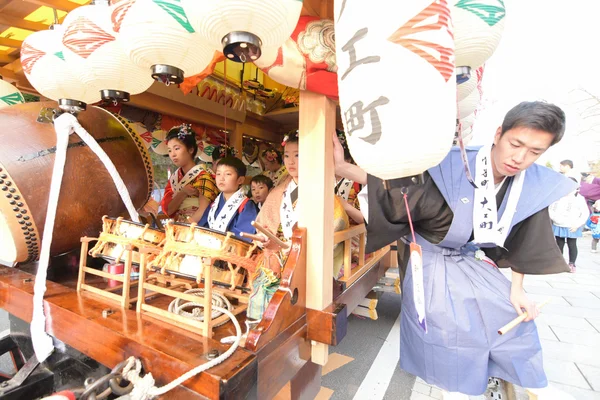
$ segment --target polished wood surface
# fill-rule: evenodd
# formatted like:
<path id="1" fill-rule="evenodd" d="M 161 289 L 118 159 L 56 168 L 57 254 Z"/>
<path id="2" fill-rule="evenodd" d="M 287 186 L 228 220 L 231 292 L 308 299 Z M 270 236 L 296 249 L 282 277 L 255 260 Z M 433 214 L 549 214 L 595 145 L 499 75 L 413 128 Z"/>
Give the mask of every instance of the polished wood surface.
<path id="1" fill-rule="evenodd" d="M 138 315 L 133 311 L 120 309 L 85 293 L 79 294 L 74 290 L 48 280 L 45 301 L 48 333 L 110 368 L 132 355 L 141 358 L 145 370 L 151 372 L 159 385 L 164 385 L 196 366 L 207 362 L 206 354 L 213 349 L 223 353 L 228 346 L 155 319 Z M 253 397 L 258 367 L 256 355 L 239 348 L 229 359 L 209 370 L 185 382 L 184 386 L 210 399 L 224 398 Z M 0 266 L 0 307 L 24 321 L 30 322 L 32 313 L 33 275 L 14 269 Z M 102 318 L 102 311 L 109 308 L 115 312 L 106 318 Z M 232 397 L 236 393 L 245 395 Z"/>
<path id="2" fill-rule="evenodd" d="M 279 288 L 275 293 L 263 315 L 263 318 L 256 328 L 249 332 L 246 342 L 246 348 L 252 351 L 257 351 L 273 340 L 276 336 L 305 315 L 306 309 L 307 284 L 306 277 L 306 229 L 295 228 L 292 239 L 292 248 L 287 259 Z"/>

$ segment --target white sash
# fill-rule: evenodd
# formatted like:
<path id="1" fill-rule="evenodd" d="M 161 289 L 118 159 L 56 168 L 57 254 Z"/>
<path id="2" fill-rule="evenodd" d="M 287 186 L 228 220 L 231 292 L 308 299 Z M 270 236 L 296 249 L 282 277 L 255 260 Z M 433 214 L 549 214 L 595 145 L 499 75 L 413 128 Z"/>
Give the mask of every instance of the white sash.
<path id="1" fill-rule="evenodd" d="M 185 186 L 189 184 L 201 173 L 205 170 L 202 165 L 198 164 L 192 168 L 183 176 L 181 180 L 178 181 L 179 169 L 172 174 L 170 178 L 170 182 L 174 193 L 177 193 L 182 190 Z"/>
<path id="2" fill-rule="evenodd" d="M 212 204 L 208 216 L 208 220 L 209 228 L 225 233 L 230 222 L 234 216 L 242 202 L 246 199 L 246 197 L 241 188 L 231 196 L 226 202 L 218 216 L 216 216 L 218 205 L 224 193 L 220 193 Z"/>
<path id="3" fill-rule="evenodd" d="M 474 238 L 475 243 L 493 243 L 499 246 L 503 246 L 509 232 L 512 221 L 522 190 L 526 171 L 522 171 L 515 175 L 509 194 L 508 200 L 500 221 L 498 221 L 496 197 L 496 192 L 491 164 L 491 146 L 484 146 L 478 151 L 476 162 L 476 173 L 475 182 L 477 186 L 474 196 L 473 220 Z"/>
<path id="4" fill-rule="evenodd" d="M 340 197 L 346 201 L 348 201 L 349 196 L 352 186 L 354 182 L 348 179 L 344 178 L 341 179 L 341 180 L 336 183 L 335 190 L 335 195 L 336 195 Z"/>
<path id="5" fill-rule="evenodd" d="M 298 219 L 297 214 L 294 209 L 291 197 L 292 192 L 297 188 L 297 184 L 292 179 L 283 194 L 282 203 L 280 209 L 280 217 L 283 234 L 286 239 L 290 239 L 293 234 L 293 227 L 296 223 Z"/>

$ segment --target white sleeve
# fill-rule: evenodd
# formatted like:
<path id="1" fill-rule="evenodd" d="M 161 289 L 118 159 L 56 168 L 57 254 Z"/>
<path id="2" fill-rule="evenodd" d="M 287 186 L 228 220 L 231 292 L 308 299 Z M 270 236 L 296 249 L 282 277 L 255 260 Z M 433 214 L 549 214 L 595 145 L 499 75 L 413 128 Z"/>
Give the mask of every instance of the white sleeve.
<path id="1" fill-rule="evenodd" d="M 360 208 L 360 210 L 364 218 L 366 224 L 367 223 L 368 225 L 368 210 L 369 212 L 368 205 L 368 185 L 365 185 L 362 189 L 358 194 L 357 197 L 359 202 Z"/>

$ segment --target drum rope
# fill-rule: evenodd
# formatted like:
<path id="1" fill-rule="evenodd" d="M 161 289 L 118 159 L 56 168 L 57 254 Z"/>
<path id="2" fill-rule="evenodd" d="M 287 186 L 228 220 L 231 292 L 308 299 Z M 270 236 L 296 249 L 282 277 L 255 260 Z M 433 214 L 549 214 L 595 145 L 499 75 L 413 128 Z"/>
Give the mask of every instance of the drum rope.
<path id="1" fill-rule="evenodd" d="M 229 309 L 215 305 L 215 297 L 213 292 L 213 309 L 221 314 L 226 314 L 231 319 L 235 327 L 236 333 L 235 340 L 229 349 L 216 358 L 194 368 L 168 384 L 161 387 L 156 387 L 154 379 L 151 373 L 147 373 L 142 377 L 140 376 L 142 364 L 140 360 L 132 356 L 128 358 L 127 363 L 122 373 L 123 377 L 135 386 L 130 394 L 117 398 L 123 400 L 147 400 L 166 393 L 185 382 L 187 380 L 221 363 L 231 356 L 239 346 L 242 337 L 242 333 L 240 325 L 235 316 Z M 190 304 L 197 307 L 203 307 L 199 304 L 190 302 L 174 308 L 183 310 Z M 192 294 L 200 293 L 204 289 L 192 289 L 185 292 Z M 225 303 L 231 305 L 225 297 Z M 168 309 L 171 310 L 171 306 L 175 302 L 172 302 Z"/>
<path id="2" fill-rule="evenodd" d="M 182 298 L 178 298 L 169 303 L 168 311 L 182 316 L 188 318 L 200 321 L 204 321 L 204 310 L 203 312 L 204 305 L 199 303 L 189 302 L 181 304 Z M 229 300 L 222 294 L 218 292 L 212 292 L 212 307 L 224 308 L 232 312 L 233 307 Z M 186 294 L 191 294 L 203 297 L 204 295 L 204 288 L 199 288 L 197 289 L 191 289 L 184 292 Z M 211 319 L 215 319 L 224 314 L 216 308 L 213 308 L 212 312 Z M 217 327 L 227 322 L 228 321 L 224 321 L 213 326 Z M 186 312 L 185 309 L 193 308 L 193 312 Z"/>
<path id="3" fill-rule="evenodd" d="M 44 296 L 46 289 L 46 279 L 55 220 L 66 160 L 69 137 L 72 133 L 76 133 L 99 158 L 109 173 L 133 221 L 139 222 L 139 216 L 131 200 L 128 190 L 110 158 L 91 135 L 81 126 L 74 115 L 68 113 L 64 113 L 54 120 L 54 126 L 57 138 L 56 152 L 51 181 L 39 263 L 34 286 L 33 309 L 32 321 L 30 326 L 33 345 L 37 359 L 42 362 L 54 351 L 52 339 L 46 332 L 46 318 L 44 312 Z"/>

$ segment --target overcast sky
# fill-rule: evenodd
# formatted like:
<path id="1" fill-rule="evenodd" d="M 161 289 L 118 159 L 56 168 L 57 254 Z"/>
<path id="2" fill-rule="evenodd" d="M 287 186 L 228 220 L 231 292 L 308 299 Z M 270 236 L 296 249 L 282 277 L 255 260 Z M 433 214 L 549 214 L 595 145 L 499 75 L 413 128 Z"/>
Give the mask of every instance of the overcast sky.
<path id="1" fill-rule="evenodd" d="M 490 140 L 506 111 L 523 100 L 543 99 L 560 105 L 567 114 L 567 130 L 564 140 L 545 154 L 541 162 L 551 161 L 556 168 L 562 159 L 572 159 L 576 165 L 576 169 L 585 170 L 588 160 L 600 159 L 600 117 L 582 118 L 582 111 L 596 103 L 580 88 L 600 97 L 600 24 L 596 21 L 600 11 L 600 0 L 504 0 L 507 10 L 507 17 L 502 40 L 496 52 L 487 63 L 483 81 L 484 99 L 481 110 L 475 123 L 473 144 L 481 144 Z M 588 109 L 586 116 L 596 109 Z M 600 104 L 596 110 L 600 115 Z"/>

